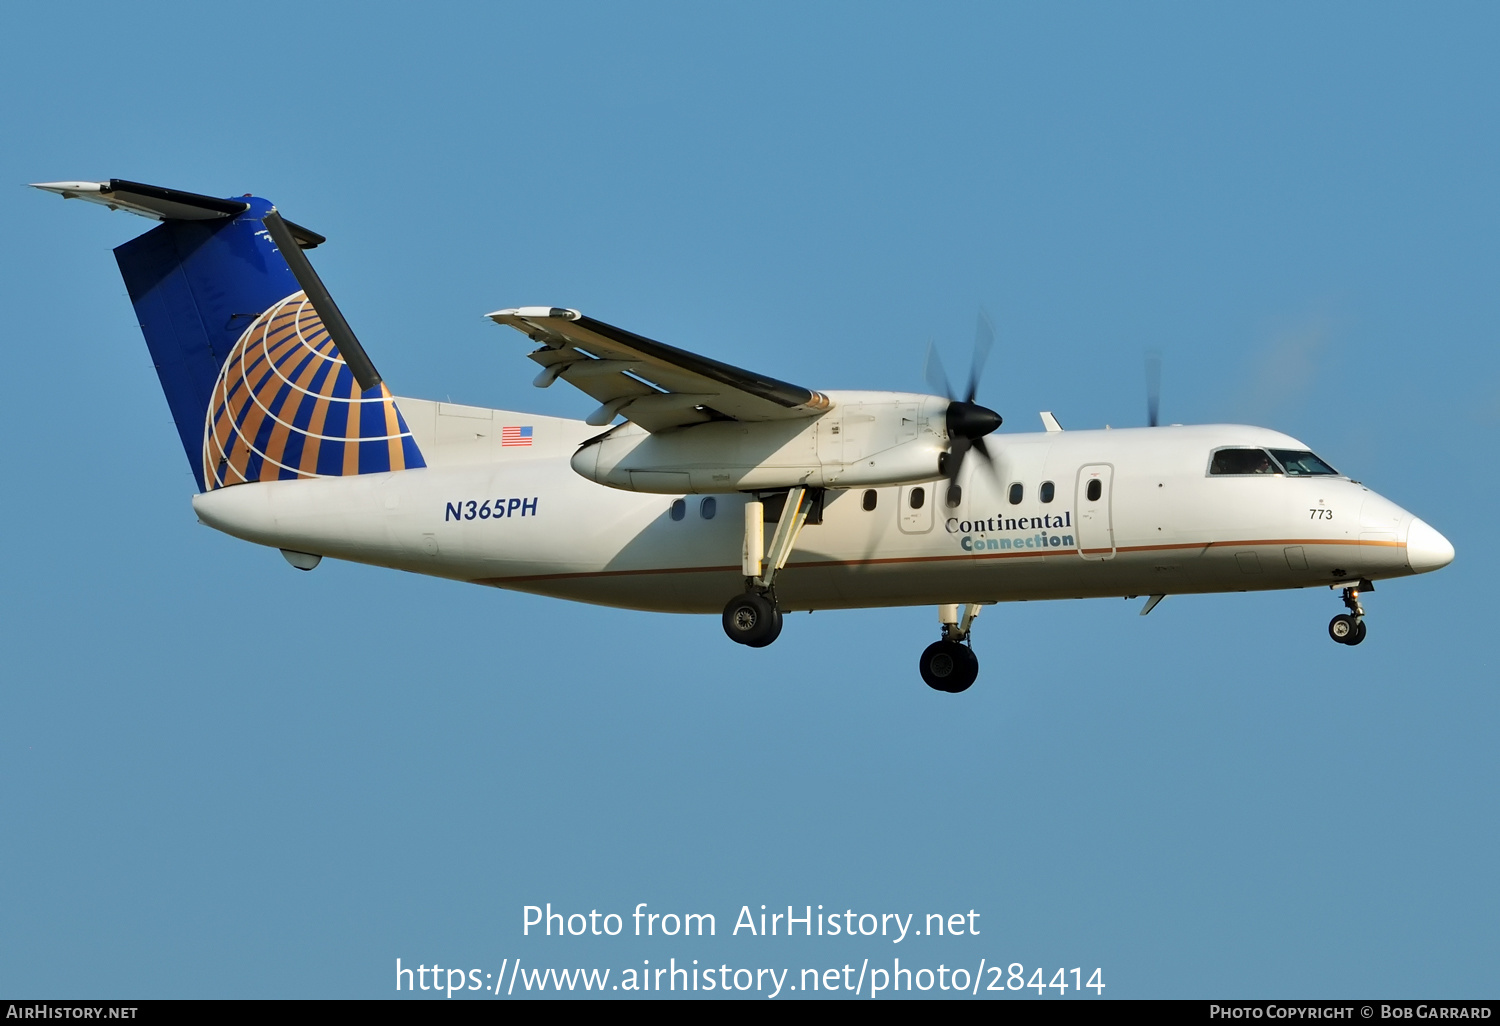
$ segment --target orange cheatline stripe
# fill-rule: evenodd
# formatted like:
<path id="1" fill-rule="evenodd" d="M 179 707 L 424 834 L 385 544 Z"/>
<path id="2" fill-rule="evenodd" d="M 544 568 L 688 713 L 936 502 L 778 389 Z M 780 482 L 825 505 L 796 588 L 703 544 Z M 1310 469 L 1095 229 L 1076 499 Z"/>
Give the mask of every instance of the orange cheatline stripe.
<path id="1" fill-rule="evenodd" d="M 604 578 L 634 576 L 650 576 L 666 574 L 678 574 L 738 571 L 742 569 L 739 565 L 726 566 L 665 568 L 534 575 L 473 579 L 468 583 L 483 584 L 493 584 L 572 579 Z M 822 564 L 788 564 L 788 568 L 792 566 L 819 565 Z"/>
<path id="2" fill-rule="evenodd" d="M 1078 549 L 1059 548 L 1054 550 L 1021 550 L 963 553 L 937 556 L 891 557 L 851 560 L 835 560 L 792 562 L 785 568 L 822 568 L 842 566 L 862 566 L 1043 557 L 1047 555 L 1077 555 Z M 470 583 L 489 585 L 555 580 L 741 571 L 738 565 L 721 566 L 662 568 L 513 576 L 472 579 Z M 1364 544 L 1401 547 L 1400 543 L 1385 541 L 1374 542 L 1340 539 L 1280 539 L 1244 541 L 1182 543 L 1127 547 L 1114 550 L 1120 552 L 1142 552 L 1190 549 L 1206 550 L 1213 547 L 1241 547 L 1251 545 L 1357 545 Z M 1088 549 L 1085 553 L 1109 552 L 1109 549 Z"/>
<path id="3" fill-rule="evenodd" d="M 1260 545 L 1363 545 L 1397 547 L 1405 547 L 1403 543 L 1387 540 L 1335 539 L 1273 539 L 1271 540 L 1259 540 L 1220 542 L 1207 543 L 1208 547 L 1218 547 Z M 1139 549 L 1122 549 L 1119 551 L 1134 551 L 1151 549 L 1150 545 Z"/>

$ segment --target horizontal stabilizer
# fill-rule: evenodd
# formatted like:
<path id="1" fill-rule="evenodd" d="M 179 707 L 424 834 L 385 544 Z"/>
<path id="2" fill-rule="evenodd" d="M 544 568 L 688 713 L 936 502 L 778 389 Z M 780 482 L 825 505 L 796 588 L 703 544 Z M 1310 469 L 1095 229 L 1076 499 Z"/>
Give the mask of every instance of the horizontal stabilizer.
<path id="1" fill-rule="evenodd" d="M 163 221 L 203 221 L 233 218 L 249 209 L 250 204 L 241 200 L 220 198 L 117 179 L 104 182 L 71 181 L 67 182 L 34 183 L 32 187 L 58 194 L 67 199 L 80 199 Z M 326 241 L 326 237 L 287 221 L 286 224 L 300 249 L 311 249 Z"/>

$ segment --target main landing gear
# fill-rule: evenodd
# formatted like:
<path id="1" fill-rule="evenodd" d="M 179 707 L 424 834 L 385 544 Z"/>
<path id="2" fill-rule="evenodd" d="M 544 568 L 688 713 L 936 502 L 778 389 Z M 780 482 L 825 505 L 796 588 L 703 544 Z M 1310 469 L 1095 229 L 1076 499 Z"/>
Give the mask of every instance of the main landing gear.
<path id="1" fill-rule="evenodd" d="M 758 648 L 767 646 L 776 640 L 782 630 L 783 616 L 770 593 L 750 591 L 730 600 L 723 611 L 723 626 L 730 639 L 746 646 Z"/>
<path id="2" fill-rule="evenodd" d="M 1366 638 L 1367 628 L 1363 619 L 1364 611 L 1359 601 L 1360 589 L 1373 590 L 1373 583 L 1362 580 L 1358 586 L 1343 587 L 1343 601 L 1350 613 L 1333 616 L 1328 628 L 1330 636 L 1336 642 L 1352 646 L 1360 644 Z"/>
<path id="3" fill-rule="evenodd" d="M 789 490 L 768 551 L 764 550 L 764 504 L 757 500 L 747 501 L 745 508 L 745 525 L 742 567 L 746 582 L 746 591 L 726 604 L 722 618 L 725 633 L 733 641 L 751 647 L 765 647 L 774 642 L 781 632 L 783 617 L 777 605 L 774 587 L 776 576 L 785 565 L 811 508 L 811 497 L 805 487 L 796 487 Z"/>
<path id="4" fill-rule="evenodd" d="M 924 649 L 919 666 L 922 678 L 929 687 L 946 693 L 960 693 L 969 688 L 977 678 L 979 667 L 978 660 L 968 643 L 971 624 L 981 609 L 978 603 L 948 604 L 938 607 L 943 638 Z"/>

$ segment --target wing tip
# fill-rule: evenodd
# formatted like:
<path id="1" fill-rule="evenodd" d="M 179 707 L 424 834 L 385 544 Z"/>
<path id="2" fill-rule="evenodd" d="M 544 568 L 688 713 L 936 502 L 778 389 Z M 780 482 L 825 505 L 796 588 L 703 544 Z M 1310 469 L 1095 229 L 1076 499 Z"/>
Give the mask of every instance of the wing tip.
<path id="1" fill-rule="evenodd" d="M 56 182 L 27 183 L 28 187 L 50 192 L 60 195 L 64 198 L 74 198 L 81 193 L 90 193 L 97 194 L 105 191 L 110 183 L 106 182 L 73 181 L 60 181 Z"/>
<path id="2" fill-rule="evenodd" d="M 575 309 L 537 306 L 510 308 L 495 311 L 484 315 L 489 319 L 505 324 L 507 319 L 516 318 L 522 319 L 555 318 L 576 321 L 582 317 L 581 312 Z"/>

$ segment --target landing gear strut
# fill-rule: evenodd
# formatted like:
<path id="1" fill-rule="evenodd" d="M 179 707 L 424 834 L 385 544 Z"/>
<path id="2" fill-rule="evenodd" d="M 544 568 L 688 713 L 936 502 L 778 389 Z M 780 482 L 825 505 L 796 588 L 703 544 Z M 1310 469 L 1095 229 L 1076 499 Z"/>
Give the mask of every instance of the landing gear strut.
<path id="1" fill-rule="evenodd" d="M 809 513 L 811 503 L 806 487 L 794 487 L 789 490 L 772 538 L 769 552 L 764 550 L 764 504 L 757 500 L 747 501 L 745 508 L 745 527 L 742 566 L 747 590 L 726 603 L 722 620 L 726 635 L 735 642 L 752 647 L 765 647 L 775 641 L 782 629 L 782 614 L 777 605 L 774 588 L 776 576 L 785 565 Z"/>
<path id="2" fill-rule="evenodd" d="M 1373 590 L 1373 585 L 1363 580 L 1358 586 L 1343 587 L 1343 601 L 1350 613 L 1333 616 L 1328 628 L 1330 636 L 1334 641 L 1351 646 L 1360 644 L 1366 638 L 1367 628 L 1363 619 L 1364 611 L 1359 601 L 1359 594 L 1362 587 L 1366 590 Z"/>
<path id="3" fill-rule="evenodd" d="M 946 693 L 960 693 L 969 688 L 977 678 L 979 667 L 978 659 L 968 644 L 970 628 L 981 607 L 976 602 L 961 606 L 957 604 L 949 604 L 938 607 L 943 638 L 927 647 L 922 654 L 919 666 L 922 678 L 929 687 Z"/>

